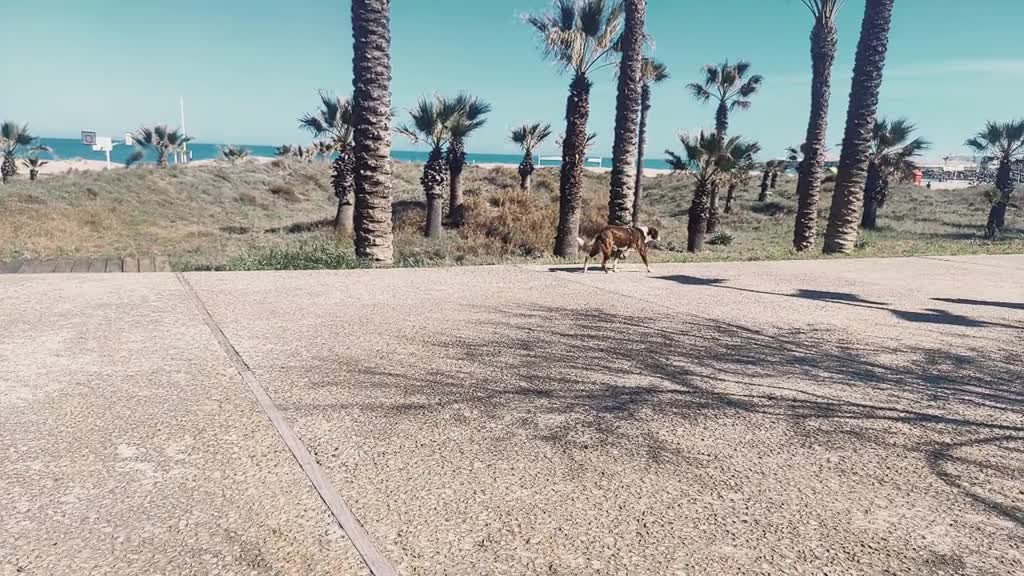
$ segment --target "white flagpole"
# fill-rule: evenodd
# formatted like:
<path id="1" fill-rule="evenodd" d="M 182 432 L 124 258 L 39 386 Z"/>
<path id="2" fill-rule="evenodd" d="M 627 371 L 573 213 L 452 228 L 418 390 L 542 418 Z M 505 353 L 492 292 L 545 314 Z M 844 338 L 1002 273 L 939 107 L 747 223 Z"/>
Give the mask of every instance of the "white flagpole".
<path id="1" fill-rule="evenodd" d="M 185 122 L 184 99 L 181 95 L 180 100 L 181 131 L 183 135 L 187 134 L 185 126 Z M 182 143 L 182 161 L 187 161 L 187 144 Z"/>

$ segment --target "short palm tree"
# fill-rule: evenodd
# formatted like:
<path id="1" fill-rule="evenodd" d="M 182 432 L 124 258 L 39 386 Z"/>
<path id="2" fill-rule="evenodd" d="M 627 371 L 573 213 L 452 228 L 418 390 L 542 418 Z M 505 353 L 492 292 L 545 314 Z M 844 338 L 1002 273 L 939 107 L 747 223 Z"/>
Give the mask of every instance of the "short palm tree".
<path id="1" fill-rule="evenodd" d="M 322 91 L 318 94 L 322 104 L 315 113 L 302 116 L 299 120 L 300 126 L 312 133 L 315 138 L 324 138 L 317 143 L 319 151 L 325 156 L 336 154 L 332 164 L 332 175 L 331 180 L 333 192 L 338 201 L 338 206 L 335 219 L 335 229 L 338 234 L 349 236 L 353 231 L 354 201 L 354 159 L 352 147 L 353 130 L 352 125 L 352 103 L 348 98 L 336 97 Z"/>
<path id="2" fill-rule="evenodd" d="M 36 181 L 39 173 L 39 169 L 49 163 L 35 155 L 32 155 L 22 160 L 23 165 L 30 170 L 29 171 L 30 181 Z"/>
<path id="3" fill-rule="evenodd" d="M 635 202 L 635 192 L 638 150 L 638 142 L 644 57 L 645 27 L 647 0 L 624 0 L 624 28 L 617 47 L 621 54 L 618 77 L 612 165 L 610 177 L 609 210 L 608 224 L 621 226 L 633 224 L 633 206 Z"/>
<path id="4" fill-rule="evenodd" d="M 134 141 L 140 147 L 153 150 L 157 156 L 157 165 L 165 168 L 168 164 L 168 155 L 178 150 L 193 139 L 177 129 L 171 130 L 165 125 L 158 125 L 151 128 L 145 127 L 140 128 L 134 135 Z"/>
<path id="5" fill-rule="evenodd" d="M 885 206 L 891 178 L 906 179 L 918 168 L 913 159 L 930 147 L 930 142 L 921 138 L 909 139 L 916 127 L 906 119 L 899 119 L 889 122 L 886 118 L 876 121 L 873 136 L 873 143 L 865 186 L 864 207 L 861 224 L 864 229 L 877 229 L 877 214 L 879 209 Z"/>
<path id="6" fill-rule="evenodd" d="M 612 56 L 622 27 L 623 10 L 620 2 L 609 0 L 555 0 L 552 9 L 546 13 L 526 16 L 525 20 L 539 35 L 546 57 L 573 74 L 566 106 L 566 135 L 563 139 L 560 187 L 559 220 L 555 242 L 554 255 L 565 258 L 576 257 L 578 247 L 583 169 L 588 135 L 587 126 L 590 108 L 591 74 Z"/>
<path id="7" fill-rule="evenodd" d="M 727 176 L 728 188 L 723 212 L 727 214 L 732 213 L 732 205 L 738 188 L 746 185 L 749 181 L 751 172 L 755 166 L 755 156 L 762 150 L 758 142 L 742 142 L 737 144 L 732 153 L 734 162 Z M 713 215 L 713 211 L 709 216 Z"/>
<path id="8" fill-rule="evenodd" d="M 644 161 L 648 115 L 651 108 L 651 94 L 652 86 L 666 81 L 670 77 L 665 64 L 651 58 L 645 58 L 641 75 L 641 103 L 638 136 L 637 169 L 633 206 L 633 217 L 634 225 L 639 225 L 641 217 L 644 168 Z"/>
<path id="9" fill-rule="evenodd" d="M 449 128 L 450 132 L 450 139 L 446 155 L 449 172 L 449 220 L 452 226 L 461 226 L 464 220 L 464 199 L 462 187 L 462 174 L 466 161 L 465 141 L 474 132 L 485 125 L 486 121 L 485 117 L 492 109 L 490 104 L 478 98 L 463 93 L 446 103 L 446 107 L 458 111 L 451 119 Z"/>
<path id="10" fill-rule="evenodd" d="M 704 78 L 702 83 L 691 83 L 687 87 L 693 97 L 700 102 L 706 103 L 712 100 L 716 102 L 715 125 L 715 135 L 724 142 L 727 136 L 730 112 L 737 110 L 747 110 L 751 104 L 749 98 L 759 90 L 763 82 L 763 77 L 759 75 L 748 76 L 751 66 L 749 62 L 741 61 L 731 64 L 727 61 L 717 65 L 709 64 L 703 68 Z M 710 201 L 711 209 L 717 213 L 718 197 L 718 190 L 712 186 Z M 707 220 L 713 227 L 720 220 L 716 214 Z M 708 233 L 712 233 L 716 230 L 712 229 Z"/>
<path id="11" fill-rule="evenodd" d="M 715 133 L 701 131 L 697 136 L 680 135 L 680 140 L 685 150 L 685 158 L 667 149 L 667 163 L 676 171 L 692 173 L 696 180 L 694 195 L 689 212 L 687 249 L 691 252 L 698 252 L 702 250 L 710 211 L 711 190 L 720 185 L 723 176 L 737 163 L 732 155 L 739 148 L 747 147 L 737 136 L 724 141 Z"/>
<path id="12" fill-rule="evenodd" d="M 1013 164 L 1024 158 L 1024 119 L 1004 123 L 988 122 L 985 128 L 965 143 L 967 147 L 984 156 L 999 163 L 996 178 L 996 185 L 998 195 L 992 204 L 986 226 L 986 237 L 994 240 L 1005 225 L 1005 216 L 1014 188 L 1012 176 Z"/>
<path id="13" fill-rule="evenodd" d="M 836 54 L 838 39 L 836 21 L 839 11 L 845 0 L 801 0 L 811 12 L 815 21 L 811 36 L 812 81 L 810 114 L 797 187 L 798 206 L 794 231 L 793 246 L 799 252 L 813 247 L 817 233 L 818 208 L 821 183 L 826 157 L 826 139 L 831 88 L 831 74 Z"/>
<path id="14" fill-rule="evenodd" d="M 413 123 L 400 125 L 396 128 L 397 132 L 408 137 L 415 143 L 425 142 L 430 148 L 428 159 L 424 166 L 421 182 L 427 201 L 427 218 L 424 234 L 428 237 L 437 237 L 441 234 L 442 211 L 441 200 L 448 173 L 448 169 L 444 157 L 445 147 L 451 136 L 450 126 L 459 109 L 452 106 L 452 101 L 438 96 L 420 99 L 416 106 L 409 111 Z"/>
<path id="15" fill-rule="evenodd" d="M 294 146 L 290 145 L 282 145 L 275 148 L 275 156 L 282 158 L 288 158 L 294 156 Z"/>
<path id="16" fill-rule="evenodd" d="M 532 176 L 535 171 L 533 156 L 534 152 L 538 146 L 551 136 L 552 132 L 550 124 L 543 124 L 539 123 L 525 124 L 512 130 L 510 140 L 518 145 L 524 150 L 524 156 L 519 166 L 520 188 L 525 191 L 530 192 L 532 188 Z"/>
<path id="17" fill-rule="evenodd" d="M 888 44 L 894 0 L 867 0 L 860 38 L 856 52 L 853 77 L 842 148 L 823 249 L 825 253 L 848 253 L 852 251 L 856 243 L 860 221 L 860 213 L 863 206 L 863 193 L 872 142 L 872 137 Z"/>
<path id="18" fill-rule="evenodd" d="M 222 159 L 223 159 L 231 163 L 235 163 L 249 158 L 251 154 L 250 150 L 237 145 L 220 146 L 220 152 Z"/>
<path id="19" fill-rule="evenodd" d="M 41 151 L 49 151 L 47 147 L 34 145 L 37 139 L 29 133 L 28 125 L 19 125 L 13 122 L 4 122 L 0 127 L 0 151 L 3 157 L 0 173 L 2 177 L 2 182 L 6 184 L 10 179 L 17 175 L 17 157 L 24 149 L 30 152 Z"/>
<path id="20" fill-rule="evenodd" d="M 391 131 L 392 109 L 391 105 L 390 20 L 390 0 L 351 0 L 351 18 L 354 39 L 353 58 L 353 135 L 355 207 L 354 223 L 355 231 L 355 249 L 357 257 L 387 264 L 393 262 L 393 237 L 391 187 Z"/>

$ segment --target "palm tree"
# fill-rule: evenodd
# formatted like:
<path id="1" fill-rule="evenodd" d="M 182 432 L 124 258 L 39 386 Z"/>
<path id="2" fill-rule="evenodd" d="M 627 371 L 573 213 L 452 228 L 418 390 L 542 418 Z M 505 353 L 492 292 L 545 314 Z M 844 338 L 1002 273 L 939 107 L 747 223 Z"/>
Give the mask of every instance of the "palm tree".
<path id="1" fill-rule="evenodd" d="M 49 147 L 34 145 L 37 138 L 29 133 L 28 125 L 19 125 L 13 122 L 4 122 L 0 127 L 0 151 L 2 151 L 3 160 L 0 166 L 0 175 L 2 175 L 2 181 L 5 185 L 10 179 L 17 175 L 17 158 L 22 149 L 26 149 L 30 152 L 43 151 L 49 151 Z"/>
<path id="2" fill-rule="evenodd" d="M 832 68 L 834 63 L 838 40 L 836 18 L 845 0 L 801 0 L 811 12 L 815 20 L 811 35 L 812 84 L 810 114 L 803 152 L 803 160 L 799 168 L 799 177 L 797 187 L 798 206 L 795 224 L 793 246 L 798 251 L 807 250 L 814 245 L 817 233 L 818 206 L 822 176 L 824 171 Z"/>
<path id="3" fill-rule="evenodd" d="M 413 123 L 396 127 L 397 132 L 408 137 L 415 143 L 426 142 L 431 148 L 420 179 L 427 201 L 427 218 L 425 234 L 428 238 L 440 236 L 441 230 L 442 212 L 441 199 L 448 174 L 448 170 L 444 158 L 444 147 L 450 141 L 452 120 L 459 113 L 459 109 L 453 106 L 453 101 L 438 96 L 420 99 L 416 106 L 409 111 Z"/>
<path id="4" fill-rule="evenodd" d="M 638 136 L 643 82 L 642 78 L 644 59 L 643 53 L 647 0 L 624 0 L 625 13 L 623 33 L 616 47 L 621 51 L 618 79 L 612 167 L 610 179 L 609 208 L 608 222 L 612 225 L 632 225 L 638 153 Z"/>
<path id="5" fill-rule="evenodd" d="M 23 165 L 29 169 L 30 181 L 36 181 L 39 173 L 39 169 L 49 163 L 35 155 L 32 155 L 22 160 Z"/>
<path id="6" fill-rule="evenodd" d="M 550 124 L 543 124 L 539 123 L 525 124 L 513 130 L 510 137 L 511 141 L 519 145 L 524 151 L 523 159 L 519 165 L 520 187 L 523 191 L 531 192 L 532 176 L 535 170 L 533 155 L 535 149 L 552 134 Z"/>
<path id="7" fill-rule="evenodd" d="M 275 156 L 282 158 L 287 158 L 295 156 L 295 148 L 291 145 L 282 145 L 275 148 Z"/>
<path id="8" fill-rule="evenodd" d="M 566 106 L 566 130 L 562 145 L 559 218 L 554 255 L 565 258 L 576 257 L 578 246 L 583 170 L 588 134 L 589 100 L 592 84 L 590 76 L 613 52 L 622 25 L 623 11 L 621 3 L 610 0 L 555 0 L 552 10 L 543 14 L 525 16 L 525 20 L 538 33 L 546 56 L 573 74 Z"/>
<path id="9" fill-rule="evenodd" d="M 151 128 L 142 126 L 133 136 L 135 143 L 142 148 L 154 150 L 157 156 L 157 165 L 165 168 L 168 164 L 168 155 L 178 150 L 193 139 L 177 129 L 171 130 L 165 125 L 158 125 Z"/>
<path id="10" fill-rule="evenodd" d="M 824 253 L 850 253 L 856 242 L 863 200 L 863 193 L 879 96 L 882 81 L 894 0 L 867 0 L 860 38 L 857 49 L 845 131 L 842 149 L 824 245 Z"/>
<path id="11" fill-rule="evenodd" d="M 727 175 L 728 189 L 723 212 L 727 214 L 732 212 L 732 204 L 735 198 L 736 190 L 741 186 L 745 186 L 749 181 L 751 172 L 755 165 L 754 157 L 762 150 L 758 142 L 743 142 L 736 145 L 732 153 L 734 164 Z M 709 217 L 715 214 L 711 213 Z"/>
<path id="12" fill-rule="evenodd" d="M 877 211 L 885 206 L 891 178 L 907 179 L 917 167 L 913 159 L 929 148 L 931 143 L 918 137 L 910 141 L 910 135 L 917 128 L 906 119 L 898 119 L 891 122 L 885 119 L 876 121 L 873 136 L 873 146 L 870 156 L 865 188 L 864 207 L 861 224 L 862 228 L 874 230 L 877 226 Z"/>
<path id="13" fill-rule="evenodd" d="M 771 177 L 775 170 L 775 160 L 768 160 L 762 166 L 762 176 L 760 186 L 760 192 L 757 198 L 757 202 L 766 202 L 769 197 L 770 183 Z"/>
<path id="14" fill-rule="evenodd" d="M 326 157 L 336 153 L 332 166 L 331 182 L 334 195 L 339 200 L 334 224 L 336 232 L 341 235 L 351 235 L 353 228 L 354 202 L 353 192 L 354 186 L 354 158 L 352 148 L 353 129 L 352 124 L 352 104 L 349 99 L 333 96 L 323 91 L 319 91 L 321 106 L 315 113 L 302 116 L 299 120 L 300 127 L 307 129 L 316 138 L 324 138 L 316 143 L 317 153 Z"/>
<path id="15" fill-rule="evenodd" d="M 1005 216 L 1014 188 L 1012 176 L 1013 164 L 1024 158 L 1024 119 L 1004 123 L 988 122 L 985 128 L 975 136 L 967 140 L 965 145 L 988 159 L 999 161 L 996 177 L 996 185 L 999 195 L 992 204 L 986 226 L 986 238 L 994 240 L 1005 225 Z"/>
<path id="16" fill-rule="evenodd" d="M 483 126 L 486 122 L 484 116 L 492 110 L 491 105 L 478 98 L 462 93 L 445 105 L 458 111 L 452 119 L 449 126 L 450 138 L 446 156 L 449 172 L 450 195 L 449 200 L 449 218 L 451 225 L 458 227 L 462 225 L 464 217 L 462 182 L 462 174 L 466 161 L 465 140 L 475 131 Z"/>
<path id="17" fill-rule="evenodd" d="M 220 151 L 221 157 L 232 164 L 250 157 L 252 151 L 237 145 L 230 145 L 226 146 L 221 146 Z"/>
<path id="18" fill-rule="evenodd" d="M 736 137 L 724 141 L 715 133 L 706 133 L 702 131 L 697 136 L 680 135 L 680 140 L 685 150 L 685 158 L 669 150 L 665 150 L 669 158 L 665 161 L 676 171 L 693 173 L 696 181 L 694 196 L 689 211 L 687 251 L 698 252 L 703 248 L 710 208 L 711 190 L 718 186 L 724 174 L 736 164 L 732 154 L 749 146 Z"/>
<path id="19" fill-rule="evenodd" d="M 687 87 L 693 97 L 704 104 L 714 99 L 717 103 L 715 118 L 716 136 L 724 142 L 727 135 L 729 122 L 729 113 L 736 110 L 747 110 L 751 104 L 749 97 L 758 91 L 764 79 L 760 74 L 747 77 L 751 64 L 743 60 L 732 65 L 727 61 L 718 65 L 707 64 L 703 69 L 704 77 L 703 83 L 691 83 Z M 718 190 L 712 186 L 710 193 L 711 210 L 717 213 L 718 197 Z M 716 226 L 719 220 L 718 214 L 714 214 L 708 221 L 712 226 Z M 707 232 L 712 233 L 716 230 L 712 228 Z"/>
<path id="20" fill-rule="evenodd" d="M 354 40 L 353 59 L 353 106 L 352 110 L 355 205 L 355 245 L 357 257 L 384 263 L 393 263 L 393 241 L 391 187 L 391 127 L 390 0 L 352 0 L 351 13 Z"/>
<path id="21" fill-rule="evenodd" d="M 648 115 L 651 108 L 651 93 L 652 85 L 661 83 L 669 79 L 667 68 L 664 64 L 651 58 L 645 58 L 641 74 L 641 100 L 640 117 L 637 146 L 637 169 L 633 205 L 633 219 L 634 225 L 639 225 L 642 206 L 642 199 L 644 168 L 644 161 Z"/>

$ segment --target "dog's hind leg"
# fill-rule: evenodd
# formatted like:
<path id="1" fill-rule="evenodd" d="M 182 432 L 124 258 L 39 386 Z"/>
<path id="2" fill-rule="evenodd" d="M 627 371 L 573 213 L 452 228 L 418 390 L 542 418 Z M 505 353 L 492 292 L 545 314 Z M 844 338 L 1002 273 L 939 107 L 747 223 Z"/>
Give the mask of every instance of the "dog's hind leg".
<path id="1" fill-rule="evenodd" d="M 589 256 L 586 256 L 584 262 L 583 269 L 583 273 L 586 274 L 588 270 L 589 258 Z"/>
<path id="2" fill-rule="evenodd" d="M 640 253 L 641 257 L 646 268 L 648 275 L 652 272 L 649 264 L 646 251 Z"/>

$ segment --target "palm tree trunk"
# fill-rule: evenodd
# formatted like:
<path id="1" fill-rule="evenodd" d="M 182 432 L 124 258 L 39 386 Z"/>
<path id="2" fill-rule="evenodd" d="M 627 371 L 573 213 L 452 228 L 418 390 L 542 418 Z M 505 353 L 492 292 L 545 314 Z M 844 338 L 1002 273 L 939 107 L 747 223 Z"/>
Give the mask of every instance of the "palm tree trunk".
<path id="1" fill-rule="evenodd" d="M 710 186 L 708 206 L 706 214 L 706 233 L 713 234 L 717 231 L 720 224 L 721 215 L 720 215 L 718 191 L 719 184 L 715 183 Z"/>
<path id="2" fill-rule="evenodd" d="M 720 141 L 724 141 L 727 134 L 729 125 L 728 112 L 728 106 L 724 100 L 720 100 L 716 110 L 715 120 L 716 126 L 716 135 Z"/>
<path id="3" fill-rule="evenodd" d="M 773 170 L 771 175 L 770 182 L 770 186 L 769 186 L 772 191 L 776 190 L 778 177 L 779 177 L 779 170 Z"/>
<path id="4" fill-rule="evenodd" d="M 878 165 L 874 162 L 870 162 L 865 185 L 863 214 L 861 220 L 861 228 L 871 230 L 877 229 L 877 215 L 881 198 L 881 191 L 883 183 L 881 173 Z"/>
<path id="5" fill-rule="evenodd" d="M 36 181 L 38 177 L 39 171 L 38 169 L 31 169 L 29 173 L 30 179 L 30 181 Z"/>
<path id="6" fill-rule="evenodd" d="M 535 170 L 532 156 L 533 156 L 532 150 L 525 150 L 523 159 L 520 164 L 518 170 L 520 177 L 520 189 L 527 192 L 532 192 L 532 176 Z"/>
<path id="7" fill-rule="evenodd" d="M 757 199 L 758 202 L 764 202 L 768 200 L 769 194 L 769 183 L 771 172 L 769 169 L 765 169 L 763 173 L 761 182 L 760 187 L 760 192 Z"/>
<path id="8" fill-rule="evenodd" d="M 688 239 L 687 250 L 693 253 L 700 252 L 703 248 L 707 223 L 710 194 L 706 184 L 702 183 L 698 183 L 688 214 Z"/>
<path id="9" fill-rule="evenodd" d="M 393 262 L 393 245 L 391 191 L 391 121 L 390 0 L 352 0 L 351 9 L 354 41 L 353 58 L 353 108 L 352 115 L 354 142 L 355 187 L 355 241 L 357 257 L 388 264 Z"/>
<path id="10" fill-rule="evenodd" d="M 445 163 L 443 153 L 440 147 L 434 147 L 431 151 L 427 162 L 424 166 L 421 182 L 426 197 L 427 215 L 424 232 L 426 237 L 433 238 L 440 236 L 441 230 L 442 213 L 441 200 L 447 175 L 447 167 Z"/>
<path id="11" fill-rule="evenodd" d="M 986 233 L 985 237 L 988 239 L 996 239 L 1001 231 L 1005 226 L 1005 215 L 1014 187 L 1011 176 L 1012 175 L 1011 164 L 1008 158 L 1002 158 L 997 172 L 996 185 L 999 192 L 999 198 L 992 204 L 986 228 Z"/>
<path id="12" fill-rule="evenodd" d="M 615 129 L 608 223 L 614 225 L 631 225 L 637 170 L 638 144 L 642 85 L 643 45 L 647 0 L 625 0 L 625 22 L 623 34 L 620 39 L 622 52 L 618 81 Z"/>
<path id="13" fill-rule="evenodd" d="M 644 161 L 646 142 L 647 122 L 648 116 L 651 106 L 651 88 L 649 84 L 643 83 L 641 90 L 641 101 L 640 116 L 637 145 L 637 163 L 633 205 L 633 224 L 638 227 L 641 223 L 642 196 L 643 190 L 644 168 Z"/>
<path id="14" fill-rule="evenodd" d="M 738 188 L 738 182 L 733 181 L 729 183 L 725 205 L 723 211 L 726 215 L 732 213 L 732 204 L 734 200 L 735 196 L 736 189 Z"/>
<path id="15" fill-rule="evenodd" d="M 810 116 L 805 141 L 805 156 L 801 163 L 797 188 L 798 205 L 793 244 L 796 251 L 804 251 L 816 244 L 818 209 L 822 176 L 824 170 L 830 94 L 831 90 L 831 74 L 837 47 L 837 33 L 834 23 L 819 24 L 814 27 L 811 36 L 811 52 L 813 73 Z"/>
<path id="16" fill-rule="evenodd" d="M 888 43 L 894 0 L 867 0 L 864 18 L 856 55 L 853 79 L 839 168 L 832 200 L 829 221 L 825 236 L 824 253 L 851 253 L 857 240 L 859 219 L 863 201 L 863 192 Z"/>
<path id="17" fill-rule="evenodd" d="M 17 174 L 17 166 L 16 161 L 13 155 L 5 154 L 2 164 L 0 167 L 0 175 L 2 175 L 2 182 L 5 184 Z"/>
<path id="18" fill-rule="evenodd" d="M 462 174 L 464 169 L 466 156 L 463 139 L 454 137 L 450 140 L 447 155 L 447 159 L 449 171 L 449 222 L 452 227 L 461 227 L 464 219 L 464 200 L 462 184 Z"/>
<path id="19" fill-rule="evenodd" d="M 583 166 L 587 140 L 587 123 L 589 115 L 589 97 L 592 84 L 586 76 L 576 75 L 572 81 L 566 107 L 566 132 L 563 142 L 562 162 L 560 180 L 559 219 L 554 252 L 555 256 L 565 258 L 575 258 L 578 250 Z"/>
<path id="20" fill-rule="evenodd" d="M 332 164 L 332 186 L 335 195 L 338 200 L 338 207 L 334 225 L 336 234 L 347 237 L 352 235 L 353 229 L 354 200 L 353 196 L 354 182 L 354 158 L 350 149 L 345 148 L 341 150 Z"/>

